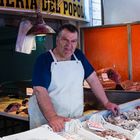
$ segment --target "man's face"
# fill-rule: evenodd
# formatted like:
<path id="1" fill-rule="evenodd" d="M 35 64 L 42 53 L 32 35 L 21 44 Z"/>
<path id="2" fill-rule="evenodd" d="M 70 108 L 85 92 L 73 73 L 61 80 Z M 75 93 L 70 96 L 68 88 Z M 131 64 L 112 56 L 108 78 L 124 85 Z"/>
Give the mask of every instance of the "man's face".
<path id="1" fill-rule="evenodd" d="M 74 52 L 77 46 L 78 38 L 78 33 L 76 32 L 73 33 L 69 31 L 66 29 L 64 29 L 61 33 L 61 34 L 57 39 L 57 48 L 59 51 L 59 55 L 60 53 L 61 57 L 66 58 L 72 57 L 71 56 Z"/>

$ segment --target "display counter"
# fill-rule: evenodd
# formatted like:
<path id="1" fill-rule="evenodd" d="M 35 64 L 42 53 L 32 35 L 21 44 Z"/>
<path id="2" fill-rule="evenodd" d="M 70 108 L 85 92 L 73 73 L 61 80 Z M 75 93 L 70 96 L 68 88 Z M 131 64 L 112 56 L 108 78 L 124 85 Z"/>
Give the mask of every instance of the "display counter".
<path id="1" fill-rule="evenodd" d="M 28 114 L 23 113 L 25 112 L 19 113 L 17 115 L 16 111 L 12 112 L 5 112 L 4 109 L 10 104 L 15 102 L 18 103 L 22 104 L 23 98 L 13 98 L 7 96 L 5 97 L 1 97 L 0 100 L 0 136 L 4 136 L 17 133 L 29 130 L 29 125 Z M 104 108 L 102 105 L 95 96 L 94 94 L 89 87 L 84 87 L 84 105 L 85 103 L 84 110 L 84 116 L 88 116 L 87 117 L 94 113 L 104 110 Z M 135 100 L 140 98 L 140 92 L 128 92 L 121 90 L 105 90 L 105 92 L 109 100 L 115 103 L 120 104 L 121 104 Z M 81 119 L 83 119 L 82 117 Z"/>
<path id="2" fill-rule="evenodd" d="M 116 90 L 105 90 L 105 92 L 107 96 L 110 101 L 119 105 L 120 104 L 121 104 L 131 101 L 135 100 L 140 98 L 140 92 L 137 91 L 133 92 L 135 91 L 131 92 L 133 91 Z M 99 110 L 105 109 L 104 108 L 97 98 L 96 98 L 94 94 L 89 87 L 84 87 L 85 102 L 88 107 L 88 108 L 92 109 L 93 108 Z"/>
<path id="3" fill-rule="evenodd" d="M 4 111 L 8 106 L 9 104 L 16 103 L 22 104 L 23 99 L 14 98 L 10 98 L 7 96 L 5 97 L 1 97 L 0 100 L 0 136 L 4 136 L 17 133 L 22 132 L 28 130 L 29 130 L 28 114 L 23 113 L 25 112 L 17 113 L 17 111 L 10 112 L 6 112 Z"/>
<path id="4" fill-rule="evenodd" d="M 1 97 L 0 100 L 0 115 L 12 118 L 21 120 L 28 121 L 28 115 L 24 113 L 25 112 L 19 113 L 17 115 L 16 111 L 8 112 L 3 111 L 9 106 L 7 105 L 9 105 L 13 103 L 17 103 L 22 104 L 23 99 L 22 101 L 22 99 L 13 98 L 5 97 Z"/>
<path id="5" fill-rule="evenodd" d="M 34 139 L 38 140 L 42 139 L 57 140 L 55 139 L 66 140 L 94 140 L 92 139 L 97 140 L 139 140 L 140 134 L 140 129 L 138 128 L 134 128 L 134 131 L 125 130 L 125 129 L 114 125 L 110 123 L 104 122 L 105 121 L 99 118 L 101 117 L 95 117 L 98 115 L 105 117 L 109 115 L 112 112 L 105 110 L 101 111 L 97 112 L 99 113 L 91 113 L 90 115 L 86 115 L 82 117 L 79 119 L 72 120 L 69 122 L 65 124 L 65 128 L 63 132 L 59 133 L 54 133 L 50 127 L 46 125 L 43 125 L 40 127 L 27 131 L 13 135 L 6 136 L 1 138 L 3 140 L 22 140 L 24 139 L 29 140 Z M 112 130 L 111 133 L 114 131 L 116 131 L 115 135 L 106 136 L 104 137 L 100 135 L 92 130 L 88 130 L 90 129 L 86 127 L 89 125 L 87 123 L 92 120 L 97 122 L 97 124 L 100 123 L 104 123 L 102 124 L 105 130 L 106 129 L 108 128 Z M 119 105 L 120 109 L 121 112 L 123 113 L 129 111 L 133 111 L 137 106 L 140 107 L 140 99 L 139 99 Z M 118 138 L 115 137 L 117 136 Z M 122 137 L 123 135 L 123 139 Z"/>

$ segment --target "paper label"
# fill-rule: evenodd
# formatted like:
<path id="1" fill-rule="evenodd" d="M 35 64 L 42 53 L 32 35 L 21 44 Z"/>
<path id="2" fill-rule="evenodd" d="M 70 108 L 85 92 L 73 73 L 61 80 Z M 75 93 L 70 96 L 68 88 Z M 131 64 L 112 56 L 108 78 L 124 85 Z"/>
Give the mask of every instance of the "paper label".
<path id="1" fill-rule="evenodd" d="M 87 124 L 89 128 L 90 129 L 100 131 L 104 131 L 105 130 L 102 124 L 97 122 L 94 122 L 89 120 L 88 119 Z"/>
<path id="2" fill-rule="evenodd" d="M 104 81 L 108 81 L 109 79 L 107 73 L 102 73 L 101 76 L 103 80 Z"/>
<path id="3" fill-rule="evenodd" d="M 33 89 L 31 88 L 26 88 L 26 95 L 27 95 L 31 96 L 33 93 Z"/>

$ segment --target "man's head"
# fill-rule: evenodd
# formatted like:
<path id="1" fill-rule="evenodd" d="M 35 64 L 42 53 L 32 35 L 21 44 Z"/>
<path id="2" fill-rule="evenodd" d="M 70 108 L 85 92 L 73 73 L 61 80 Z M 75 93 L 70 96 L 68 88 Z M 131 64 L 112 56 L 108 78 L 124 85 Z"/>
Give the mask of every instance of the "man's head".
<path id="1" fill-rule="evenodd" d="M 77 46 L 78 40 L 78 30 L 74 25 L 70 24 L 65 24 L 63 25 L 59 28 L 59 30 L 57 35 L 56 44 L 56 48 L 60 56 L 64 58 L 68 58 L 71 57 L 71 56 L 75 50 Z"/>
<path id="2" fill-rule="evenodd" d="M 60 37 L 63 30 L 65 29 L 72 33 L 78 32 L 76 33 L 79 34 L 78 29 L 72 24 L 67 23 L 67 24 L 62 25 L 59 29 L 57 33 L 57 37 Z"/>

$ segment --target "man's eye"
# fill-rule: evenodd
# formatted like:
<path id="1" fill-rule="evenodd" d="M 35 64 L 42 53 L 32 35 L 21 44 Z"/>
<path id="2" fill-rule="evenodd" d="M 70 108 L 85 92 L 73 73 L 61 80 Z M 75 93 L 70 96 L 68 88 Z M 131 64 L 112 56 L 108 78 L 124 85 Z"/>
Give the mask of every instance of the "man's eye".
<path id="1" fill-rule="evenodd" d="M 77 43 L 77 40 L 74 40 L 70 41 L 66 39 L 62 39 L 63 42 L 66 43 L 70 43 L 74 44 Z"/>
<path id="2" fill-rule="evenodd" d="M 62 39 L 62 41 L 67 42 L 67 40 L 66 39 Z"/>
<path id="3" fill-rule="evenodd" d="M 75 41 L 72 41 L 72 43 L 77 43 L 77 40 L 73 40 Z"/>

